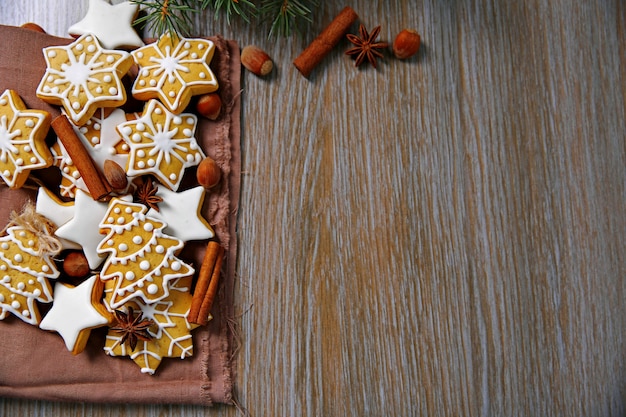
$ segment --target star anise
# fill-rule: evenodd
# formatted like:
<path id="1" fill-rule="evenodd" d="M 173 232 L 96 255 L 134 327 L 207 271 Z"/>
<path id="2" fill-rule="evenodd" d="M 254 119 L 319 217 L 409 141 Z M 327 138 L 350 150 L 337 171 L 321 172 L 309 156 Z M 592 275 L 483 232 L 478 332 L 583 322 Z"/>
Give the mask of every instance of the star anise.
<path id="1" fill-rule="evenodd" d="M 155 194 L 158 192 L 158 187 L 153 182 L 151 178 L 147 177 L 143 182 L 137 189 L 134 195 L 134 201 L 141 203 L 145 205 L 149 208 L 159 211 L 158 203 L 162 203 L 163 198 Z"/>
<path id="2" fill-rule="evenodd" d="M 380 33 L 381 27 L 377 26 L 369 35 L 364 25 L 360 24 L 359 31 L 360 36 L 349 34 L 346 35 L 349 41 L 355 45 L 355 46 L 345 52 L 347 55 L 356 56 L 355 66 L 361 65 L 366 58 L 375 69 L 377 64 L 376 58 L 383 58 L 383 56 L 379 49 L 383 49 L 388 47 L 388 44 L 383 42 L 374 42 Z"/>
<path id="3" fill-rule="evenodd" d="M 148 341 L 152 339 L 151 335 L 148 331 L 149 327 L 153 325 L 154 321 L 150 319 L 142 319 L 142 313 L 140 313 L 136 317 L 132 307 L 128 307 L 128 314 L 120 310 L 115 310 L 114 313 L 117 323 L 116 325 L 109 330 L 122 334 L 121 345 L 128 341 L 131 351 L 134 351 L 139 340 Z"/>

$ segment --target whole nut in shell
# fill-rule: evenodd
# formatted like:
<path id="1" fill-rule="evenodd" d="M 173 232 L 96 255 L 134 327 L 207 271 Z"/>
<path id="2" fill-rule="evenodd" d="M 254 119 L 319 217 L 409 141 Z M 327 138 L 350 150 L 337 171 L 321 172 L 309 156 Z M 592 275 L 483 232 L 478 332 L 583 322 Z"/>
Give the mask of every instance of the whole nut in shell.
<path id="1" fill-rule="evenodd" d="M 70 277 L 75 278 L 80 278 L 86 276 L 90 271 L 89 265 L 86 256 L 82 252 L 78 251 L 72 251 L 67 254 L 63 261 L 62 267 L 64 272 Z"/>
<path id="2" fill-rule="evenodd" d="M 219 116 L 221 111 L 222 103 L 219 93 L 209 93 L 201 96 L 199 98 L 196 105 L 196 109 L 199 114 L 205 117 L 210 120 L 216 120 Z"/>
<path id="3" fill-rule="evenodd" d="M 399 59 L 407 59 L 416 54 L 419 50 L 421 41 L 420 36 L 415 30 L 408 29 L 404 29 L 397 35 L 394 41 L 392 48 L 394 55 Z"/>
<path id="4" fill-rule="evenodd" d="M 200 163 L 197 168 L 196 175 L 198 183 L 206 189 L 210 189 L 219 183 L 222 174 L 220 168 L 217 164 L 213 159 L 209 157 L 205 157 Z"/>
<path id="5" fill-rule="evenodd" d="M 250 45 L 243 48 L 241 54 L 241 61 L 244 67 L 256 75 L 260 76 L 264 76 L 270 73 L 273 68 L 273 62 L 267 53 L 258 47 Z"/>
<path id="6" fill-rule="evenodd" d="M 104 163 L 103 168 L 105 177 L 107 181 L 114 190 L 121 190 L 125 189 L 128 184 L 128 179 L 125 170 L 118 164 L 115 161 L 107 159 Z"/>

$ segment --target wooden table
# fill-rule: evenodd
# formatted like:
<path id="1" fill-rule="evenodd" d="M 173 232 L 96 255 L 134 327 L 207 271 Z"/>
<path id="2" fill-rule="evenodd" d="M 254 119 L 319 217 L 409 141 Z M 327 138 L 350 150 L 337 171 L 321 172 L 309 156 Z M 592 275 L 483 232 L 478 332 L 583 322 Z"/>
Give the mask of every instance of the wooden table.
<path id="1" fill-rule="evenodd" d="M 291 62 L 346 3 L 324 0 L 304 38 L 267 40 L 266 28 L 213 20 L 212 13 L 197 19 L 197 35 L 218 34 L 267 49 L 277 69 L 265 80 L 245 72 L 243 98 L 243 177 L 239 223 L 239 257 L 236 293 L 240 335 L 235 393 L 239 402 L 254 416 L 400 416 L 620 416 L 626 414 L 626 144 L 626 4 L 622 1 L 357 0 L 350 2 L 368 29 L 382 24 L 381 39 L 390 41 L 403 27 L 418 29 L 424 42 L 418 57 L 403 62 L 389 57 L 378 68 L 354 68 L 344 40 L 307 80 L 295 70 Z M 67 404 L 2 399 L 0 410 L 2 416 L 171 416 L 238 415 L 234 406 L 217 408 Z M 87 0 L 5 0 L 0 11 L 0 23 L 18 25 L 32 20 L 58 36 L 86 13 Z"/>

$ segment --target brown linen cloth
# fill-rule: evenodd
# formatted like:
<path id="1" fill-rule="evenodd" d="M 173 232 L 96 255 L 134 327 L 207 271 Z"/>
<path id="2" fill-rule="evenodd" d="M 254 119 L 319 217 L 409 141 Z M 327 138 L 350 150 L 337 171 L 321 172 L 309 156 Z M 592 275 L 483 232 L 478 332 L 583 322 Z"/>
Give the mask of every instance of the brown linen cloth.
<path id="1" fill-rule="evenodd" d="M 212 310 L 214 318 L 208 325 L 193 331 L 194 356 L 186 359 L 165 358 L 153 376 L 142 374 L 139 367 L 128 357 L 109 357 L 103 351 L 106 328 L 93 330 L 86 350 L 75 356 L 68 352 L 60 335 L 27 324 L 10 314 L 0 324 L 0 396 L 61 401 L 117 403 L 157 403 L 210 405 L 216 403 L 232 403 L 233 355 L 233 336 L 230 325 L 233 315 L 233 285 L 236 257 L 236 220 L 240 181 L 240 82 L 241 70 L 238 44 L 215 36 L 216 51 L 211 66 L 220 84 L 220 92 L 224 105 L 220 118 L 214 122 L 201 118 L 196 135 L 206 154 L 214 158 L 224 173 L 221 183 L 207 194 L 202 211 L 203 215 L 214 228 L 218 240 L 227 250 L 227 259 L 223 266 L 219 293 Z M 50 111 L 53 118 L 59 114 L 59 108 L 48 105 L 36 97 L 36 88 L 46 68 L 41 48 L 52 45 L 66 44 L 72 41 L 21 28 L 0 26 L 0 90 L 15 89 L 29 108 Z M 7 224 L 11 210 L 19 211 L 27 200 L 34 200 L 37 191 L 27 188 L 12 190 L 3 184 L 0 188 L 0 228 Z M 207 242 L 194 242 L 187 245 L 179 257 L 193 265 L 198 272 Z M 51 182 L 55 167 L 35 173 L 44 182 Z M 191 185 L 196 173 L 190 170 L 186 173 L 187 187 Z M 43 316 L 50 305 L 39 304 Z"/>

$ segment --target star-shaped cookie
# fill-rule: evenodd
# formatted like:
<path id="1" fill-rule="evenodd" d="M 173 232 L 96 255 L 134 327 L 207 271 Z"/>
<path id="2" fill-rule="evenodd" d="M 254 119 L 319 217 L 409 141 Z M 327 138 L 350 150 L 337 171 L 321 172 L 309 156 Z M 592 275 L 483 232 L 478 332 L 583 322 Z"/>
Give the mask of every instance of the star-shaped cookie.
<path id="1" fill-rule="evenodd" d="M 42 49 L 47 67 L 44 75 L 36 91 L 38 97 L 49 103 L 62 106 L 73 123 L 80 126 L 87 122 L 99 107 L 118 107 L 126 103 L 126 92 L 121 80 L 131 67 L 132 61 L 130 54 L 124 51 L 103 49 L 94 35 L 88 33 L 80 37 L 70 44 L 65 46 L 53 46 Z"/>
<path id="2" fill-rule="evenodd" d="M 216 91 L 219 86 L 217 81 L 209 66 L 215 50 L 214 43 L 209 40 L 201 39 L 191 39 L 180 37 L 166 33 L 159 38 L 157 42 L 147 45 L 132 52 L 132 56 L 139 67 L 139 72 L 132 88 L 132 95 L 138 99 L 146 101 L 153 98 L 159 98 L 172 113 L 180 114 L 187 106 L 192 96 Z"/>
<path id="3" fill-rule="evenodd" d="M 132 24 L 138 13 L 140 5 L 127 1 L 114 5 L 112 5 L 103 0 L 89 0 L 89 5 L 87 13 L 83 19 L 73 25 L 68 29 L 68 33 L 73 36 L 79 36 L 88 33 L 94 34 L 100 42 L 103 47 L 109 49 L 132 49 L 143 46 L 144 43 L 132 27 Z"/>
<path id="4" fill-rule="evenodd" d="M 74 217 L 56 230 L 55 234 L 59 237 L 80 244 L 82 247 L 91 269 L 97 268 L 105 258 L 99 254 L 96 249 L 102 237 L 99 232 L 99 225 L 107 211 L 108 207 L 108 203 L 95 201 L 87 193 L 77 189 L 75 203 L 75 212 Z"/>
<path id="5" fill-rule="evenodd" d="M 5 90 L 0 96 L 0 176 L 10 188 L 19 188 L 24 184 L 31 170 L 44 168 L 51 165 L 53 161 L 53 157 L 45 143 L 45 139 L 50 125 L 50 116 L 48 112 L 37 110 L 28 110 L 18 94 L 12 90 Z"/>
<path id="6" fill-rule="evenodd" d="M 161 220 L 167 224 L 164 231 L 168 234 L 178 238 L 185 242 L 192 240 L 209 239 L 214 236 L 214 231 L 208 223 L 202 216 L 200 212 L 203 204 L 205 193 L 205 188 L 200 186 L 181 192 L 174 192 L 162 186 L 158 186 L 157 196 L 161 197 L 164 200 L 158 204 L 159 211 L 150 208 L 148 215 Z"/>
<path id="7" fill-rule="evenodd" d="M 150 100 L 146 105 L 143 115 L 138 119 L 118 125 L 117 129 L 131 150 L 126 168 L 128 176 L 137 176 L 151 174 L 155 175 L 164 186 L 177 191 L 183 176 L 185 168 L 197 165 L 205 157 L 194 136 L 198 118 L 192 114 L 186 114 L 177 115 L 170 112 L 163 104 L 156 100 Z"/>
<path id="8" fill-rule="evenodd" d="M 64 340 L 68 350 L 74 354 L 78 354 L 84 350 L 91 330 L 109 324 L 112 320 L 112 316 L 101 302 L 104 286 L 98 275 L 94 275 L 77 286 L 72 286 L 68 284 L 57 282 L 54 289 L 54 298 L 52 307 L 39 325 L 41 329 L 58 332 Z"/>

